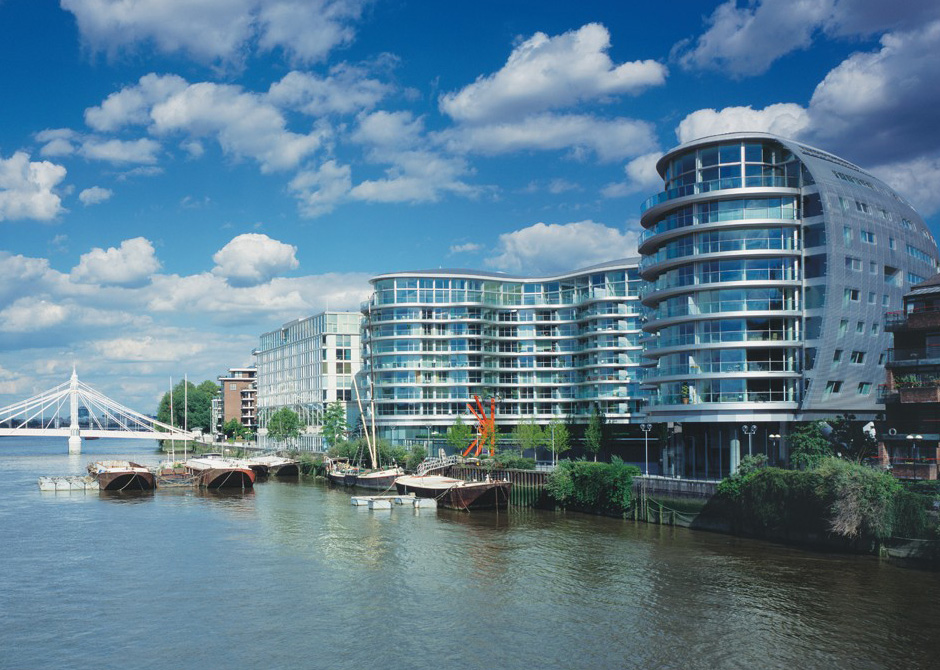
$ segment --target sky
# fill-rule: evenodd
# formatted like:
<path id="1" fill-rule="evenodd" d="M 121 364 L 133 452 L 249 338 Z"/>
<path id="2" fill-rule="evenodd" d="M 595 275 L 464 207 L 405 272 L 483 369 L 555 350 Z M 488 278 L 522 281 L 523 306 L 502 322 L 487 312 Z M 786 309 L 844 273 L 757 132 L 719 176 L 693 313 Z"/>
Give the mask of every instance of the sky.
<path id="1" fill-rule="evenodd" d="M 66 381 L 75 365 L 82 380 L 130 408 L 151 413 L 172 379 L 214 380 L 230 367 L 249 365 L 262 333 L 326 309 L 355 309 L 370 294 L 369 278 L 385 272 L 451 267 L 534 275 L 565 271 L 635 254 L 641 202 L 663 188 L 654 163 L 663 152 L 698 137 L 729 131 L 767 131 L 806 142 L 857 163 L 906 196 L 940 238 L 940 4 L 933 0 L 761 0 L 746 2 L 514 1 L 460 3 L 406 0 L 0 0 L 0 407 Z"/>

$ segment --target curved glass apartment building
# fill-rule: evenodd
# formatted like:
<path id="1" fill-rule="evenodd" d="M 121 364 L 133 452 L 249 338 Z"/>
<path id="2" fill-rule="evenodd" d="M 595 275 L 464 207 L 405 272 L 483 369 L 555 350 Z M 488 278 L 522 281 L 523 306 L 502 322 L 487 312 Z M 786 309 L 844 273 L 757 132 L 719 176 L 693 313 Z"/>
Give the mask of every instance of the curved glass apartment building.
<path id="1" fill-rule="evenodd" d="M 553 418 L 585 420 L 596 402 L 610 423 L 628 423 L 641 404 L 637 376 L 641 360 L 637 259 L 630 258 L 551 277 L 526 277 L 466 270 L 438 270 L 382 274 L 370 280 L 375 293 L 363 307 L 363 367 L 373 380 L 376 424 L 381 435 L 393 439 L 423 439 L 452 425 L 458 415 L 468 416 L 466 405 L 475 395 L 498 398 L 497 424 L 505 429 L 524 420 L 546 423 Z"/>
<path id="2" fill-rule="evenodd" d="M 765 133 L 736 133 L 699 139 L 668 152 L 656 165 L 666 189 L 644 203 L 641 222 L 645 230 L 640 243 L 645 347 L 649 368 L 645 382 L 651 391 L 649 420 L 673 423 L 673 434 L 663 460 L 666 473 L 717 478 L 735 469 L 742 453 L 767 453 L 772 462 L 785 457 L 787 423 L 848 413 L 871 420 L 881 408 L 877 394 L 889 339 L 883 328 L 884 312 L 899 309 L 904 291 L 938 271 L 936 243 L 918 214 L 890 187 L 855 165 L 818 149 Z"/>

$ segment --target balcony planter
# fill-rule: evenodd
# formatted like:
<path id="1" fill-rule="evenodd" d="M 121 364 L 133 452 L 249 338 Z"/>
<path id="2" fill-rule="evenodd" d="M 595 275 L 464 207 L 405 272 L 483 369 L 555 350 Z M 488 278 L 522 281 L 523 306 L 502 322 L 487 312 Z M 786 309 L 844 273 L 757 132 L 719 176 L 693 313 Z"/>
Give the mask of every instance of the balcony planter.
<path id="1" fill-rule="evenodd" d="M 940 402 L 940 386 L 919 386 L 915 387 L 904 387 L 898 388 L 899 398 L 902 403 L 936 403 Z"/>

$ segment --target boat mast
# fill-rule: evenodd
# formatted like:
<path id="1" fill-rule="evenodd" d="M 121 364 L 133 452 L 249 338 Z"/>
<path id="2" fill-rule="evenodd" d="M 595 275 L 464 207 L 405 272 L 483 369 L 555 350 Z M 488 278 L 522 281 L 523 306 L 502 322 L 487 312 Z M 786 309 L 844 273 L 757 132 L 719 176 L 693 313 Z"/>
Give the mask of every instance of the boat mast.
<path id="1" fill-rule="evenodd" d="M 363 427 L 364 434 L 366 439 L 372 466 L 373 469 L 378 469 L 377 456 L 375 445 L 369 434 L 368 426 L 367 426 L 357 382 L 353 378 L 354 389 L 357 403 L 360 413 L 360 417 Z"/>
<path id="2" fill-rule="evenodd" d="M 173 412 L 174 408 L 173 401 L 173 387 L 172 376 L 170 376 L 169 381 L 170 388 L 169 389 L 169 424 L 172 430 L 174 426 L 173 421 L 174 421 Z M 171 429 L 171 461 L 175 461 L 175 434 Z"/>

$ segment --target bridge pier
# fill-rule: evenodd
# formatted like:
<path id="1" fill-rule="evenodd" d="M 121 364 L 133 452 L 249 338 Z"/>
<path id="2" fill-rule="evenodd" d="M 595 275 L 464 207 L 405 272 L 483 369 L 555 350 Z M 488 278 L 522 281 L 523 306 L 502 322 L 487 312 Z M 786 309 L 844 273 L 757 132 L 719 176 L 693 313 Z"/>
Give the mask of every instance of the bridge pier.
<path id="1" fill-rule="evenodd" d="M 70 435 L 68 439 L 68 450 L 70 455 L 81 453 L 81 441 L 78 417 L 78 407 L 79 403 L 78 392 L 78 381 L 76 369 L 73 366 L 73 371 L 70 380 L 70 389 L 69 393 L 70 399 Z"/>

